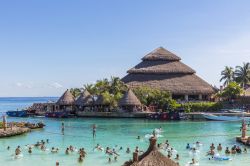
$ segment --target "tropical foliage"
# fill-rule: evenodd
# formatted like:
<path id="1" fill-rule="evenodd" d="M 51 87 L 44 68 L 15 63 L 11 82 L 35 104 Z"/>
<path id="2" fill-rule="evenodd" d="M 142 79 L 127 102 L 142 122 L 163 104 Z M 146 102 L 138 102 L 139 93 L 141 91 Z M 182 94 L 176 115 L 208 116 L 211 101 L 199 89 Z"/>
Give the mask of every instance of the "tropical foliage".
<path id="1" fill-rule="evenodd" d="M 105 103 L 111 106 L 116 107 L 118 102 L 126 91 L 127 91 L 128 88 L 127 87 L 118 77 L 111 77 L 110 81 L 109 79 L 98 80 L 95 84 L 88 84 L 84 85 L 84 89 L 86 89 L 89 93 L 95 97 L 97 97 L 100 95 L 102 95 Z"/>
<path id="2" fill-rule="evenodd" d="M 180 104 L 182 105 L 178 107 L 184 109 L 185 112 L 206 112 L 206 111 L 210 112 L 214 112 L 218 111 L 223 108 L 223 105 L 219 102 L 187 102 L 189 103 Z"/>
<path id="3" fill-rule="evenodd" d="M 142 103 L 143 104 L 147 106 L 156 106 L 158 110 L 159 109 L 166 110 L 171 110 L 175 109 L 177 104 L 176 101 L 171 99 L 171 97 L 170 93 L 166 91 L 162 91 L 157 89 L 154 89 L 146 87 L 140 87 L 133 89 L 133 90 L 135 94 Z"/>
<path id="4" fill-rule="evenodd" d="M 223 86 L 224 84 L 224 88 L 225 87 L 230 84 L 230 82 L 236 81 L 235 82 L 239 84 L 240 84 L 242 88 L 245 88 L 248 83 L 250 83 L 250 64 L 249 62 L 247 63 L 243 63 L 243 66 L 236 66 L 235 71 L 232 67 L 226 66 L 224 70 L 221 72 L 221 76 L 222 76 L 220 80 L 221 82 L 224 81 Z"/>
<path id="5" fill-rule="evenodd" d="M 243 93 L 243 90 L 239 84 L 235 82 L 230 82 L 226 88 L 224 88 L 222 92 L 220 92 L 219 96 L 229 99 L 235 99 Z"/>

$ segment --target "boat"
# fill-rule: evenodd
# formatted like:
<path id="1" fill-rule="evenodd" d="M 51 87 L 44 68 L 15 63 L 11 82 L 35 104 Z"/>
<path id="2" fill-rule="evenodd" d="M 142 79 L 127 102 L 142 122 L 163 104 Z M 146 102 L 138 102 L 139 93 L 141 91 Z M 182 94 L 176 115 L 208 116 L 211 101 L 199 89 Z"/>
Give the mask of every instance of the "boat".
<path id="1" fill-rule="evenodd" d="M 219 121 L 239 121 L 246 120 L 250 120 L 250 119 L 249 117 L 245 117 L 231 116 L 225 116 L 219 115 L 219 116 L 211 114 L 202 114 L 203 117 L 208 120 Z"/>
<path id="2" fill-rule="evenodd" d="M 244 113 L 246 111 L 243 109 L 231 109 L 227 111 L 230 113 Z"/>
<path id="3" fill-rule="evenodd" d="M 7 111 L 6 114 L 10 117 L 27 117 L 28 115 L 26 110 L 22 110 L 20 111 Z"/>
<path id="4" fill-rule="evenodd" d="M 45 114 L 45 117 L 54 118 L 68 118 L 69 117 L 69 113 L 65 111 L 56 111 L 54 112 L 49 112 Z"/>

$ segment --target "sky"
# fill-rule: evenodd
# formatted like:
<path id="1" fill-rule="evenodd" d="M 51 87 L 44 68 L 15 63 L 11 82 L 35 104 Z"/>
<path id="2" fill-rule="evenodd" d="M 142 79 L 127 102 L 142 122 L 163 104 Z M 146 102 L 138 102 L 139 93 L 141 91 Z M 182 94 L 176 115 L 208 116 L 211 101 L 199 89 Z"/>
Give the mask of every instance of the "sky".
<path id="1" fill-rule="evenodd" d="M 250 0 L 244 0 L 152 0 L 26 0 L 0 1 L 0 97 L 21 96 L 60 96 L 67 88 L 80 87 L 88 83 L 93 83 L 97 80 L 114 76 L 122 77 L 126 75 L 126 71 L 140 62 L 143 56 L 158 47 L 162 46 L 181 57 L 183 62 L 196 70 L 197 74 L 210 84 L 219 86 L 220 73 L 226 65 L 234 67 L 250 60 Z"/>

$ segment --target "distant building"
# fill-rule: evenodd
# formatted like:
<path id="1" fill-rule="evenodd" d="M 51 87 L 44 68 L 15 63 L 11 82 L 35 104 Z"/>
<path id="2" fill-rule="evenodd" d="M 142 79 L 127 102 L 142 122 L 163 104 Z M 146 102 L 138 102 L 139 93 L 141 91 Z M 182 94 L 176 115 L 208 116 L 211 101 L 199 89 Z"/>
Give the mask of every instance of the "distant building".
<path id="1" fill-rule="evenodd" d="M 167 50 L 162 47 L 159 47 L 142 58 L 142 62 L 137 65 L 131 69 L 127 71 L 128 74 L 121 80 L 124 82 L 131 88 L 144 86 L 153 88 L 163 90 L 169 91 L 174 99 L 187 100 L 208 100 L 215 91 L 213 87 L 194 73 L 196 73 L 193 69 L 181 62 L 181 58 Z"/>

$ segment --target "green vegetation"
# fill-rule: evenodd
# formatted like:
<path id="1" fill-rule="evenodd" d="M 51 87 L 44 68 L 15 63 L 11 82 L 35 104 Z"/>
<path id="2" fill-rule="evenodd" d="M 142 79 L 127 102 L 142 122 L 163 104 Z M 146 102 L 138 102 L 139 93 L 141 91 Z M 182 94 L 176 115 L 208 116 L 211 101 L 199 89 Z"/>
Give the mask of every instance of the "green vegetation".
<path id="1" fill-rule="evenodd" d="M 148 87 L 140 87 L 133 89 L 133 91 L 138 98 L 141 102 L 144 105 L 148 106 L 152 105 L 153 106 L 157 106 L 156 109 L 169 110 L 173 110 L 177 108 L 177 104 L 175 100 L 171 99 L 171 97 L 170 93 L 166 91 L 162 91 L 157 89 L 153 89 Z"/>
<path id="2" fill-rule="evenodd" d="M 227 99 L 235 99 L 240 96 L 241 93 L 242 95 L 243 91 L 243 90 L 239 84 L 235 82 L 230 82 L 227 86 L 227 87 L 223 89 L 223 91 L 218 93 L 217 95 L 220 97 L 223 97 Z"/>
<path id="3" fill-rule="evenodd" d="M 235 71 L 232 67 L 226 66 L 225 69 L 221 72 L 221 76 L 222 76 L 220 80 L 221 82 L 224 81 L 223 85 L 226 87 L 227 86 L 232 82 L 235 82 L 241 85 L 242 88 L 246 88 L 245 87 L 249 82 L 250 84 L 250 64 L 249 62 L 247 63 L 243 63 L 243 66 L 236 66 L 236 67 Z"/>
<path id="4" fill-rule="evenodd" d="M 187 103 L 181 104 L 179 107 L 179 109 L 183 109 L 186 112 L 214 112 L 218 111 L 223 108 L 223 105 L 219 102 L 189 102 Z"/>

